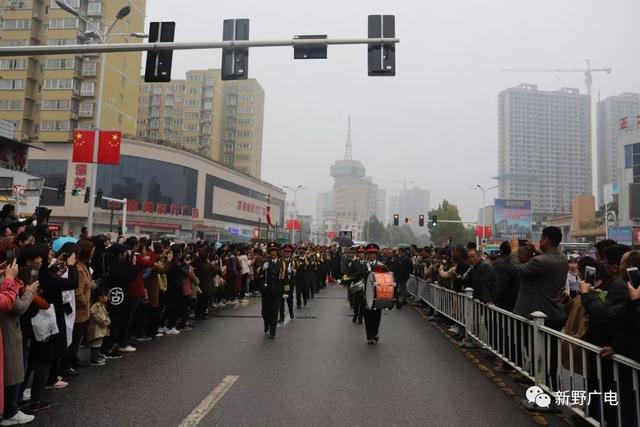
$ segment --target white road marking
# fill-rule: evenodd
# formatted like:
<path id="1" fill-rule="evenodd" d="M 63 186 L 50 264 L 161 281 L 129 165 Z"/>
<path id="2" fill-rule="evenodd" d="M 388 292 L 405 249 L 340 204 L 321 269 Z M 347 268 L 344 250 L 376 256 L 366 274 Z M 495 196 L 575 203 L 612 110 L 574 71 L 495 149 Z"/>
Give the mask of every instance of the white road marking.
<path id="1" fill-rule="evenodd" d="M 180 423 L 178 427 L 196 427 L 214 407 L 223 396 L 239 378 L 239 376 L 229 375 L 207 396 L 203 399 L 197 407 Z"/>

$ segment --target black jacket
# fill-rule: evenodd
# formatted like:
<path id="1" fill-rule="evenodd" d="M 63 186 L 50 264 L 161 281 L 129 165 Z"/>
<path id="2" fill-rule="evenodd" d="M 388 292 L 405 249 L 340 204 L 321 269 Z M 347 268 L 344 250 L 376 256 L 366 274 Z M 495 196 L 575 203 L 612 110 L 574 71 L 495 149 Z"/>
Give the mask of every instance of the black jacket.
<path id="1" fill-rule="evenodd" d="M 498 308 L 502 308 L 509 311 L 513 311 L 518 294 L 520 285 L 520 277 L 515 267 L 512 262 L 511 257 L 499 257 L 493 264 L 493 268 L 496 276 L 496 286 L 494 298 L 494 302 Z"/>
<path id="2" fill-rule="evenodd" d="M 494 296 L 496 284 L 495 274 L 492 266 L 488 261 L 483 260 L 471 270 L 471 282 L 474 292 L 473 297 L 483 302 L 494 302 Z"/>
<path id="3" fill-rule="evenodd" d="M 595 292 L 591 292 L 581 295 L 582 303 L 589 320 L 588 329 L 586 341 L 599 346 L 611 346 L 618 338 L 625 320 L 626 308 L 629 298 L 626 282 L 619 275 L 602 283 L 598 288 L 607 293 L 603 303 L 599 294 Z"/>
<path id="4" fill-rule="evenodd" d="M 263 268 L 264 274 L 264 283 L 262 287 L 262 291 L 263 295 L 282 297 L 284 290 L 282 277 L 284 272 L 284 264 L 282 260 L 278 259 L 274 261 L 268 259 L 264 264 Z"/>

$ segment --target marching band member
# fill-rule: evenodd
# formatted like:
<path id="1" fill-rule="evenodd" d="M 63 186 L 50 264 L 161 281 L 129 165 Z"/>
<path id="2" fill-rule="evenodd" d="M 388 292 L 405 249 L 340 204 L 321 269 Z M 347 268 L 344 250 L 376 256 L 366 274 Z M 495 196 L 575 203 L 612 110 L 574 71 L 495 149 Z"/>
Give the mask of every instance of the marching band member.
<path id="1" fill-rule="evenodd" d="M 353 315 L 352 322 L 354 323 L 363 324 L 363 319 L 365 306 L 364 293 L 364 282 L 366 279 L 369 272 L 366 260 L 365 259 L 365 248 L 359 245 L 356 249 L 356 259 L 351 262 L 348 268 L 347 276 L 351 283 L 349 287 L 351 298 L 353 305 Z"/>
<path id="2" fill-rule="evenodd" d="M 294 280 L 297 269 L 296 262 L 292 256 L 293 252 L 293 246 L 289 244 L 285 244 L 282 249 L 283 257 L 284 276 L 283 283 L 283 298 L 280 303 L 279 308 L 280 315 L 279 320 L 279 324 L 285 321 L 285 300 L 289 310 L 290 318 L 294 320 L 293 303 Z"/>
<path id="3" fill-rule="evenodd" d="M 378 333 L 382 315 L 382 310 L 376 309 L 371 309 L 367 308 L 365 303 L 364 312 L 364 319 L 368 344 L 373 345 L 379 341 Z M 374 271 L 378 271 L 386 272 L 390 270 L 382 263 L 378 259 L 380 249 L 378 245 L 374 243 L 370 243 L 365 248 L 367 259 L 366 265 L 368 273 L 369 274 Z"/>
<path id="4" fill-rule="evenodd" d="M 269 254 L 269 259 L 263 264 L 264 284 L 261 289 L 262 295 L 262 315 L 264 322 L 264 332 L 269 334 L 269 338 L 275 339 L 278 315 L 279 304 L 283 297 L 283 285 L 285 270 L 284 264 L 279 257 L 279 244 L 272 242 L 267 245 L 267 250 Z"/>
<path id="5" fill-rule="evenodd" d="M 297 271 L 295 277 L 296 299 L 297 308 L 300 309 L 302 305 L 306 306 L 309 298 L 309 262 L 306 253 L 306 247 L 300 246 L 298 251 L 297 264 Z"/>

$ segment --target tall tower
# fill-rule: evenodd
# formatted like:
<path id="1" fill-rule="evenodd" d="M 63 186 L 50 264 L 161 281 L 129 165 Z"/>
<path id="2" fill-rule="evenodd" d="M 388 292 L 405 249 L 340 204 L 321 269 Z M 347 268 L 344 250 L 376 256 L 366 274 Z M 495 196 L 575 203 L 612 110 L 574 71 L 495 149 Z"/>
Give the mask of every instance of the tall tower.
<path id="1" fill-rule="evenodd" d="M 334 179 L 333 194 L 332 200 L 333 204 L 333 213 L 337 222 L 342 225 L 343 229 L 351 227 L 353 231 L 359 232 L 363 223 L 376 213 L 376 208 L 378 196 L 378 187 L 366 175 L 366 169 L 361 161 L 352 159 L 351 121 L 349 117 L 344 159 L 338 160 L 331 166 L 330 173 Z"/>

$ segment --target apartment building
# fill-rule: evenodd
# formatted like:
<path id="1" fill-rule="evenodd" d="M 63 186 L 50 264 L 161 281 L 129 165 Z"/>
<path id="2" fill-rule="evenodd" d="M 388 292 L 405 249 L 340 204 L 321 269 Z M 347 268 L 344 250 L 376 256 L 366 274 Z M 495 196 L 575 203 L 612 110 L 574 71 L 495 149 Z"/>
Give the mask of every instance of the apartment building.
<path id="1" fill-rule="evenodd" d="M 15 123 L 15 139 L 46 143 L 62 143 L 72 141 L 72 134 L 75 129 L 90 129 L 95 128 L 100 77 L 100 56 L 96 54 L 69 54 L 29 57 L 3 58 L 0 63 L 0 118 Z M 59 45 L 94 43 L 99 42 L 89 33 L 96 28 L 103 29 L 112 23 L 120 8 L 126 4 L 131 4 L 131 13 L 114 27 L 112 42 L 136 41 L 125 34 L 144 31 L 145 0 L 133 0 L 128 2 L 91 0 L 65 0 L 68 4 L 77 9 L 91 24 L 87 23 L 59 8 L 54 0 L 6 0 L 1 3 L 2 22 L 0 32 L 0 43 L 4 46 Z M 141 61 L 141 52 L 106 54 L 101 124 L 101 129 L 117 129 L 128 135 L 135 135 L 138 95 L 138 78 Z"/>

